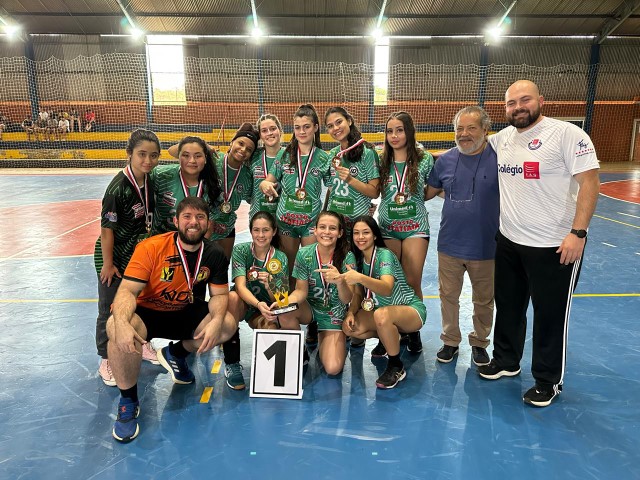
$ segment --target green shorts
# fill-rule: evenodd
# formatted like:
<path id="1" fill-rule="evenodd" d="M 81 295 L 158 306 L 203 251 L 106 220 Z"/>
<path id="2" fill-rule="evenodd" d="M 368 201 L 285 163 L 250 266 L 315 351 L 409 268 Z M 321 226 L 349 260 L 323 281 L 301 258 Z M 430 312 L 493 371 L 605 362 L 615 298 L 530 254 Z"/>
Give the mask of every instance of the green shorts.
<path id="1" fill-rule="evenodd" d="M 343 319 L 339 319 L 328 314 L 324 312 L 320 312 L 311 308 L 313 320 L 317 322 L 318 326 L 318 331 L 337 330 L 342 330 Z"/>
<path id="2" fill-rule="evenodd" d="M 281 235 L 293 238 L 302 238 L 312 236 L 314 235 L 315 225 L 315 220 L 310 222 L 303 225 L 294 225 L 287 223 L 283 222 L 278 216 L 277 223 L 278 230 Z"/>

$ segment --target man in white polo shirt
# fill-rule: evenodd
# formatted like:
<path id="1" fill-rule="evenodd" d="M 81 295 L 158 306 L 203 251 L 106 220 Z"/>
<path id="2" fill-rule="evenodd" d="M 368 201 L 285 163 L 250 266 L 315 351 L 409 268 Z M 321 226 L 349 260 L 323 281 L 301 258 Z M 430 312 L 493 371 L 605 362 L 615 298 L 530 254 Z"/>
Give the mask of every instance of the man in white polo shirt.
<path id="1" fill-rule="evenodd" d="M 589 224 L 595 208 L 599 191 L 598 162 L 591 139 L 583 130 L 573 124 L 540 115 L 540 109 L 544 101 L 535 83 L 520 79 L 510 86 L 505 95 L 506 118 L 511 125 L 488 139 L 497 154 L 500 195 L 500 221 L 495 261 L 495 294 L 496 314 L 493 358 L 490 364 L 477 368 L 481 377 L 491 380 L 519 374 L 526 333 L 526 313 L 530 299 L 534 308 L 532 372 L 536 384 L 524 394 L 523 402 L 540 407 L 548 406 L 562 389 L 566 358 L 567 333 L 572 294 L 577 282 Z"/>

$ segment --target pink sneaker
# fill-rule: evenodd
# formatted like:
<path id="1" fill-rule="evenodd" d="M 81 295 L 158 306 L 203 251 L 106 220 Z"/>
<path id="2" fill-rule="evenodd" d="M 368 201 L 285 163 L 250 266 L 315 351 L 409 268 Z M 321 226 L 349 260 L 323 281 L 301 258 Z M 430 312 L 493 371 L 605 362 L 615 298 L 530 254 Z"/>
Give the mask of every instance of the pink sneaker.
<path id="1" fill-rule="evenodd" d="M 142 359 L 151 363 L 155 365 L 159 365 L 160 363 L 157 358 L 157 352 L 152 346 L 150 342 L 143 344 L 142 349 Z"/>
<path id="2" fill-rule="evenodd" d="M 102 359 L 99 368 L 98 372 L 103 381 L 105 385 L 110 386 L 116 386 L 116 382 L 113 376 L 111 368 L 108 359 Z"/>

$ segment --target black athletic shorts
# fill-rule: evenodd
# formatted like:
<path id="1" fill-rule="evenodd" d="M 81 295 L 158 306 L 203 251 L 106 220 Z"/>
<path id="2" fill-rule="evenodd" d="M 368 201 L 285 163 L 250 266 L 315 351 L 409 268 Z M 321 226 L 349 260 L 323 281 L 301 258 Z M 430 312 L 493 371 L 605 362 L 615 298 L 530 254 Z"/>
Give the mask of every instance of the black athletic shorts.
<path id="1" fill-rule="evenodd" d="M 192 339 L 196 329 L 209 312 L 208 307 L 208 302 L 196 298 L 193 304 L 188 304 L 184 309 L 176 311 L 160 311 L 138 306 L 135 311 L 140 317 L 145 325 L 147 330 L 147 341 L 157 338 L 161 338 L 175 340 L 185 340 Z"/>

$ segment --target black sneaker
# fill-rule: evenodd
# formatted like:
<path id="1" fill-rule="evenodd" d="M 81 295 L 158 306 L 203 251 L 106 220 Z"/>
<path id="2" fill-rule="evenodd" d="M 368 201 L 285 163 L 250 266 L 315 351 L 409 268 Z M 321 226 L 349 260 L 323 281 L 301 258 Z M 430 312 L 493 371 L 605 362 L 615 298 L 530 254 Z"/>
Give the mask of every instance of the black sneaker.
<path id="1" fill-rule="evenodd" d="M 485 348 L 474 346 L 472 346 L 472 355 L 473 361 L 476 366 L 482 366 L 489 365 L 490 359 L 488 354 Z"/>
<path id="2" fill-rule="evenodd" d="M 507 376 L 511 377 L 519 374 L 521 370 L 519 366 L 508 368 L 499 366 L 493 360 L 487 365 L 478 367 L 477 371 L 482 378 L 490 380 L 495 380 L 500 378 L 503 376 Z"/>
<path id="3" fill-rule="evenodd" d="M 405 345 L 409 344 L 410 340 L 410 338 L 409 334 L 405 333 L 404 333 L 400 335 L 400 343 L 401 345 Z"/>
<path id="4" fill-rule="evenodd" d="M 554 399 L 560 394 L 561 388 L 555 387 L 555 386 L 549 389 L 543 389 L 539 387 L 534 386 L 525 393 L 523 397 L 523 401 L 528 404 L 539 407 L 545 407 L 551 404 Z"/>
<path id="5" fill-rule="evenodd" d="M 403 367 L 391 367 L 387 366 L 386 370 L 382 374 L 376 381 L 376 387 L 383 389 L 389 389 L 393 388 L 401 381 L 406 377 L 406 372 Z"/>
<path id="6" fill-rule="evenodd" d="M 459 352 L 459 347 L 444 344 L 438 351 L 436 356 L 438 361 L 444 363 L 450 363 Z"/>
<path id="7" fill-rule="evenodd" d="M 306 345 L 309 347 L 313 347 L 317 346 L 318 342 L 318 325 L 316 321 L 311 321 L 307 326 L 305 340 Z"/>
<path id="8" fill-rule="evenodd" d="M 418 332 L 413 332 L 408 334 L 409 342 L 408 340 L 407 349 L 410 353 L 417 354 L 423 351 L 423 347 L 419 330 Z"/>
<path id="9" fill-rule="evenodd" d="M 371 357 L 374 358 L 379 358 L 387 356 L 387 352 L 385 347 L 381 341 L 378 342 L 378 343 L 371 352 Z"/>

